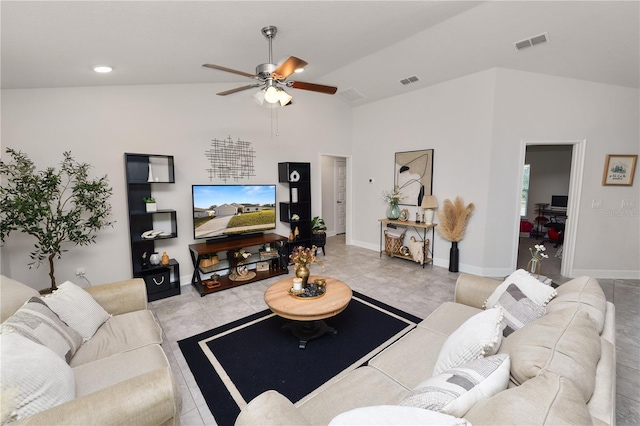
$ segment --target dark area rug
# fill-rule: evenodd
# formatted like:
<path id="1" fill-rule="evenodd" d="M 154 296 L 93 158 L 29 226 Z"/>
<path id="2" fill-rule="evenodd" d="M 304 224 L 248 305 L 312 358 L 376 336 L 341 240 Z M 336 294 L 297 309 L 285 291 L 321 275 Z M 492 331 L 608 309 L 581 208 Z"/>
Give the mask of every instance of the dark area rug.
<path id="1" fill-rule="evenodd" d="M 298 339 L 282 327 L 288 320 L 275 316 L 269 309 L 195 336 L 179 341 L 179 346 L 214 417 L 219 425 L 232 425 L 240 411 L 240 407 L 264 391 L 275 389 L 295 403 L 334 377 L 364 364 L 376 354 L 412 329 L 421 319 L 358 293 L 354 292 L 352 301 L 342 313 L 325 321 L 338 331 L 337 335 L 327 335 L 309 342 L 304 350 L 298 348 Z"/>

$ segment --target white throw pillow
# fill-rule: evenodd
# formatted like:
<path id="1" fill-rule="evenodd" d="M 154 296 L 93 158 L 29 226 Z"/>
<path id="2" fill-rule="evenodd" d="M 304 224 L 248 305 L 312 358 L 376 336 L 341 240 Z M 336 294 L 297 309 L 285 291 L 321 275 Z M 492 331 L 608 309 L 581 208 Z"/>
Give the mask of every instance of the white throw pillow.
<path id="1" fill-rule="evenodd" d="M 43 300 L 37 297 L 32 297 L 10 317 L 3 323 L 1 329 L 3 333 L 15 332 L 37 343 L 48 347 L 61 357 L 68 363 L 82 343 L 83 339 L 81 335 L 62 321 L 55 312 L 48 307 Z"/>
<path id="2" fill-rule="evenodd" d="M 434 370 L 434 376 L 450 369 L 466 363 L 472 360 L 495 354 L 499 349 L 502 337 L 502 329 L 503 309 L 498 307 L 486 310 L 475 315 L 466 321 L 448 337 L 441 349 Z"/>
<path id="3" fill-rule="evenodd" d="M 91 338 L 102 324 L 108 320 L 110 316 L 93 298 L 90 294 L 80 287 L 67 280 L 57 288 L 59 289 L 44 298 L 45 303 L 69 326 L 79 332 L 82 336 L 85 342 Z"/>
<path id="4" fill-rule="evenodd" d="M 406 397 L 401 401 L 401 405 L 437 411 L 457 417 L 461 417 L 480 400 L 491 397 L 506 389 L 509 383 L 510 367 L 510 359 L 507 353 L 480 359 L 473 360 L 461 366 L 449 370 L 431 378 L 420 384 Z"/>
<path id="5" fill-rule="evenodd" d="M 523 293 L 536 304 L 540 306 L 545 306 L 557 294 L 555 288 L 545 284 L 536 279 L 523 269 L 519 269 L 506 278 L 494 291 L 484 304 L 485 308 L 491 308 L 495 306 L 499 298 L 506 290 L 510 284 L 516 284 Z"/>
<path id="6" fill-rule="evenodd" d="M 465 426 L 469 423 L 464 419 L 457 418 L 449 415 L 419 408 L 404 406 L 382 405 L 357 408 L 340 414 L 332 419 L 329 426 L 372 425 L 442 425 Z"/>
<path id="7" fill-rule="evenodd" d="M 1 383 L 3 398 L 9 395 L 14 397 L 10 404 L 14 408 L 7 419 L 11 420 L 19 420 L 63 403 L 73 400 L 75 396 L 75 382 L 72 369 L 65 361 L 50 349 L 16 333 L 2 333 L 0 337 L 0 356 L 2 360 L 1 377 Z M 9 401 L 3 401 L 3 405 L 9 403 Z"/>
<path id="8" fill-rule="evenodd" d="M 505 291 L 500 297 L 494 307 L 502 307 L 504 311 L 504 315 L 503 322 L 505 326 L 503 333 L 505 338 L 515 331 L 543 316 L 546 312 L 546 308 L 536 304 L 524 294 L 516 284 L 510 284 Z"/>

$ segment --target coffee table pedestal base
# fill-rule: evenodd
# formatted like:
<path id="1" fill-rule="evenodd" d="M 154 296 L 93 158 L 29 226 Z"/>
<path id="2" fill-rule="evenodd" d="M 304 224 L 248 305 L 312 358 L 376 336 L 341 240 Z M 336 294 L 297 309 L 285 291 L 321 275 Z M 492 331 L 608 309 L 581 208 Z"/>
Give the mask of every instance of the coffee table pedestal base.
<path id="1" fill-rule="evenodd" d="M 299 344 L 299 349 L 305 349 L 308 341 L 318 338 L 327 334 L 337 335 L 338 331 L 327 325 L 324 320 L 317 320 L 315 321 L 293 321 L 289 322 L 283 326 L 283 329 L 288 330 L 296 337 L 300 339 Z"/>

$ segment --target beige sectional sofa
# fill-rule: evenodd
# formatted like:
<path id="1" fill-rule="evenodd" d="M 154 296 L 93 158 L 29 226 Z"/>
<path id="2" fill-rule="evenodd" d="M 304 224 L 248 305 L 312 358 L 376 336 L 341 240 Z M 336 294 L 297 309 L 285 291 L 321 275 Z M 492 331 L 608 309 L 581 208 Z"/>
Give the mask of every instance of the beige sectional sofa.
<path id="1" fill-rule="evenodd" d="M 581 276 L 558 287 L 556 296 L 548 304 L 543 316 L 502 339 L 498 354 L 508 354 L 510 358 L 510 374 L 508 388 L 491 397 L 479 400 L 462 417 L 473 425 L 503 425 L 580 424 L 615 425 L 615 314 L 613 304 L 607 301 L 596 279 Z M 449 336 L 468 319 L 482 311 L 484 303 L 501 282 L 495 280 L 462 274 L 457 281 L 454 302 L 445 302 L 412 331 L 371 360 L 368 365 L 360 367 L 338 380 L 328 384 L 294 404 L 275 391 L 268 391 L 258 396 L 243 408 L 235 425 L 288 425 L 293 424 L 326 425 L 336 416 L 359 407 L 396 406 L 419 384 L 432 376 L 441 348 Z"/>
<path id="2" fill-rule="evenodd" d="M 162 330 L 147 306 L 146 286 L 141 278 L 90 287 L 85 289 L 108 314 L 108 320 L 101 325 L 90 339 L 82 344 L 68 362 L 75 385 L 75 398 L 54 407 L 18 420 L 11 424 L 34 424 L 51 425 L 55 424 L 86 425 L 110 424 L 171 425 L 178 424 L 181 407 L 181 397 L 167 358 L 160 345 L 162 341 Z M 31 298 L 40 296 L 36 290 L 2 275 L 0 292 L 1 302 L 0 318 L 3 323 Z M 10 395 L 11 389 L 5 389 L 6 379 L 3 383 L 3 397 Z M 3 345 L 1 355 L 9 357 L 7 345 Z M 4 405 L 8 398 L 3 401 L 3 421 L 9 414 Z M 54 360 L 62 363 L 63 370 L 69 368 L 63 358 Z M 3 371 L 3 380 L 9 375 L 7 371 Z M 3 339 L 11 333 L 3 331 Z M 26 344 L 41 346 L 28 340 Z M 50 369 L 58 364 L 51 363 Z"/>

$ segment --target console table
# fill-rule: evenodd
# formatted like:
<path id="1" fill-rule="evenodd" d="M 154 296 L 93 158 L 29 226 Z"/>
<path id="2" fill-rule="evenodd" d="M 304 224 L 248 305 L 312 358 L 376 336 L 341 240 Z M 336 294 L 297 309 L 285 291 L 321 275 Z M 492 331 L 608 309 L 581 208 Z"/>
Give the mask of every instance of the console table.
<path id="1" fill-rule="evenodd" d="M 384 245 L 384 229 L 387 228 L 410 227 L 414 229 L 419 237 L 422 230 L 423 258 L 422 267 L 424 268 L 425 264 L 434 261 L 429 255 L 429 251 L 433 256 L 433 243 L 435 232 L 435 228 L 438 224 L 428 224 L 421 222 L 394 220 L 385 218 L 383 219 L 379 219 L 380 225 L 380 258 L 384 252 L 385 253 L 392 257 L 402 258 L 402 259 L 414 261 L 412 256 L 399 253 L 388 253 L 383 249 Z M 431 233 L 431 245 L 427 237 L 427 233 L 430 229 Z"/>

